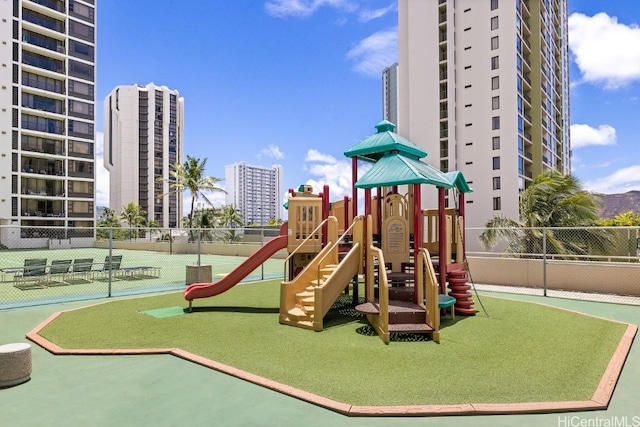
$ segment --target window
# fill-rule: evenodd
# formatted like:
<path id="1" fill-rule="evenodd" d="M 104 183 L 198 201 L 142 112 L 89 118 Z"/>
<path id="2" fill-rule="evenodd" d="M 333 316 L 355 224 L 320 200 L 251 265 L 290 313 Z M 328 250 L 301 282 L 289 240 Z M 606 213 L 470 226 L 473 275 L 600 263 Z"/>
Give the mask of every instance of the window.
<path id="1" fill-rule="evenodd" d="M 468 85 L 463 86 L 466 88 L 470 88 L 473 86 L 470 84 Z"/>
<path id="2" fill-rule="evenodd" d="M 493 97 L 492 98 L 492 110 L 496 110 L 500 108 L 500 101 L 499 96 L 495 96 Z"/>
<path id="3" fill-rule="evenodd" d="M 464 107 L 467 108 L 471 107 L 473 105 L 471 104 L 465 104 Z"/>
<path id="4" fill-rule="evenodd" d="M 472 125 L 472 123 L 467 123 L 466 122 L 465 127 L 471 127 Z"/>
<path id="5" fill-rule="evenodd" d="M 94 112 L 94 108 L 93 104 L 73 100 L 69 100 L 69 113 L 74 116 L 87 117 L 93 117 Z"/>
<path id="6" fill-rule="evenodd" d="M 491 38 L 491 50 L 495 50 L 499 48 L 499 40 L 498 36 L 495 36 Z"/>
<path id="7" fill-rule="evenodd" d="M 83 19 L 85 19 L 90 22 L 94 22 L 94 9 L 88 6 L 76 2 L 72 0 L 69 3 L 69 11 L 71 15 Z"/>
<path id="8" fill-rule="evenodd" d="M 68 129 L 70 134 L 75 134 L 88 137 L 93 137 L 94 129 L 93 124 L 89 123 L 72 120 L 68 120 Z"/>
<path id="9" fill-rule="evenodd" d="M 465 66 L 464 69 L 467 70 L 465 69 L 469 69 L 473 66 L 469 65 L 467 66 Z"/>
<path id="10" fill-rule="evenodd" d="M 494 197 L 493 200 L 493 210 L 501 210 L 501 198 L 499 197 Z"/>
<path id="11" fill-rule="evenodd" d="M 499 177 L 493 177 L 493 189 L 495 190 L 499 190 L 501 187 L 501 178 Z"/>
<path id="12" fill-rule="evenodd" d="M 494 30 L 498 29 L 498 17 L 496 16 L 494 17 L 492 17 L 490 23 L 491 21 L 491 30 Z"/>
<path id="13" fill-rule="evenodd" d="M 492 129 L 495 130 L 500 129 L 500 118 L 499 116 L 495 116 L 493 117 L 492 118 Z"/>
<path id="14" fill-rule="evenodd" d="M 499 68 L 499 57 L 497 56 L 495 56 L 491 58 L 491 69 L 494 70 Z"/>
<path id="15" fill-rule="evenodd" d="M 92 46 L 72 40 L 70 40 L 69 45 L 69 53 L 73 56 L 92 61 L 94 60 L 94 49 Z"/>
<path id="16" fill-rule="evenodd" d="M 467 50 L 469 50 L 471 49 L 471 46 L 468 46 L 464 48 L 465 52 Z"/>
<path id="17" fill-rule="evenodd" d="M 92 81 L 94 80 L 94 66 L 75 61 L 69 59 L 69 74 L 77 77 L 86 79 Z"/>
<path id="18" fill-rule="evenodd" d="M 499 170 L 500 168 L 500 157 L 498 156 L 492 158 L 493 170 Z"/>
<path id="19" fill-rule="evenodd" d="M 500 148 L 500 137 L 498 136 L 494 136 L 492 139 L 492 146 L 493 150 L 501 149 Z"/>
<path id="20" fill-rule="evenodd" d="M 73 20 L 69 20 L 69 34 L 73 36 L 93 43 L 94 39 L 95 31 L 93 27 L 89 26 Z"/>
<path id="21" fill-rule="evenodd" d="M 467 146 L 469 146 L 473 145 L 473 142 L 469 142 L 464 144 Z"/>
<path id="22" fill-rule="evenodd" d="M 94 86 L 83 82 L 75 81 L 70 79 L 68 84 L 69 86 L 69 96 L 85 99 L 90 101 L 94 101 Z"/>
<path id="23" fill-rule="evenodd" d="M 495 76 L 494 78 L 493 76 L 491 82 L 492 90 L 496 90 L 499 89 L 499 76 Z"/>
<path id="24" fill-rule="evenodd" d="M 473 161 L 469 161 L 464 163 L 467 165 L 472 165 L 473 163 Z"/>
<path id="25" fill-rule="evenodd" d="M 491 10 L 496 10 L 498 7 L 498 0 L 491 0 Z"/>
<path id="26" fill-rule="evenodd" d="M 464 28 L 463 32 L 464 30 L 465 32 L 471 30 L 471 27 L 466 27 L 468 28 Z"/>

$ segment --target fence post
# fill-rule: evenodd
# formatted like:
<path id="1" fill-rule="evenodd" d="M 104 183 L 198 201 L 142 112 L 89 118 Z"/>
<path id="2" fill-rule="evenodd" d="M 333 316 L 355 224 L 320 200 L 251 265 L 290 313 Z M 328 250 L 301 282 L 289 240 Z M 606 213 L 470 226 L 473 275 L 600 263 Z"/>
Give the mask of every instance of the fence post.
<path id="1" fill-rule="evenodd" d="M 264 238 L 265 228 L 261 229 L 261 247 L 264 246 Z M 261 280 L 264 280 L 264 263 L 262 263 L 261 266 Z"/>
<path id="2" fill-rule="evenodd" d="M 172 234 L 172 230 L 170 227 L 169 232 L 169 237 L 170 251 L 170 255 L 172 255 L 172 245 L 173 241 Z"/>
<path id="3" fill-rule="evenodd" d="M 113 245 L 113 230 L 112 226 L 109 230 L 109 262 L 108 283 L 108 297 L 112 297 L 112 273 L 111 264 Z"/>
<path id="4" fill-rule="evenodd" d="M 547 250 L 546 245 L 547 241 L 546 236 L 547 238 L 547 232 L 546 227 L 543 227 L 543 242 L 542 240 L 543 246 L 543 296 L 547 296 L 547 269 L 546 271 L 547 263 Z"/>
<path id="5" fill-rule="evenodd" d="M 201 229 L 198 229 L 198 246 L 197 244 L 198 252 L 197 264 L 198 266 L 198 283 L 201 283 L 201 268 L 200 270 L 201 264 Z"/>

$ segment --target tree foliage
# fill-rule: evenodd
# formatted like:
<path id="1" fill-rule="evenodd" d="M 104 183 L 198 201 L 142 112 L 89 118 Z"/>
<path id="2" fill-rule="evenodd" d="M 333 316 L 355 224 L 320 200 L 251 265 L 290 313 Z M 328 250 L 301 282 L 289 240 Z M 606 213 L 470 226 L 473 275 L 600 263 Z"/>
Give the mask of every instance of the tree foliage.
<path id="1" fill-rule="evenodd" d="M 548 171 L 537 177 L 531 185 L 521 193 L 519 208 L 521 219 L 517 220 L 503 216 L 495 216 L 486 223 L 486 229 L 480 236 L 480 241 L 484 248 L 491 248 L 499 242 L 506 242 L 505 252 L 531 254 L 551 253 L 560 254 L 574 254 L 605 253 L 611 242 L 610 234 L 605 231 L 587 228 L 598 225 L 599 201 L 594 195 L 582 189 L 579 180 L 571 175 L 564 175 L 554 171 Z"/>
<path id="2" fill-rule="evenodd" d="M 621 213 L 612 218 L 602 219 L 599 223 L 603 226 L 640 226 L 640 214 L 630 211 L 626 211 L 628 212 Z"/>
<path id="3" fill-rule="evenodd" d="M 184 164 L 175 163 L 170 170 L 170 178 L 162 181 L 168 181 L 170 186 L 170 193 L 177 193 L 180 198 L 183 191 L 189 191 L 191 199 L 190 213 L 188 219 L 188 228 L 193 228 L 195 202 L 201 198 L 205 202 L 210 206 L 214 206 L 207 196 L 211 192 L 226 192 L 216 184 L 223 180 L 222 179 L 208 176 L 205 176 L 205 172 L 207 159 L 202 160 L 187 155 L 187 158 Z"/>

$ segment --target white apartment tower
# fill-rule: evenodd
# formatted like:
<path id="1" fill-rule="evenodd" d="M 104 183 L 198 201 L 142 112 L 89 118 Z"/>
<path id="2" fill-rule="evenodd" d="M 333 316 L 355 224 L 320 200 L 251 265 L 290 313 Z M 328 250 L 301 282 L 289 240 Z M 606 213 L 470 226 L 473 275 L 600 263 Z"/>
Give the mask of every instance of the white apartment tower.
<path id="1" fill-rule="evenodd" d="M 398 122 L 398 63 L 395 63 L 384 69 L 382 73 L 383 97 L 383 120 L 389 121 L 397 126 Z"/>
<path id="2" fill-rule="evenodd" d="M 562 173 L 570 173 L 568 43 L 567 36 L 567 0 L 399 0 L 399 133 L 428 151 L 427 161 L 444 171 L 461 170 L 474 190 L 466 199 L 466 226 L 482 227 L 495 213 L 518 219 L 519 194 L 537 175 L 549 169 L 555 169 Z"/>
<path id="3" fill-rule="evenodd" d="M 5 0 L 0 3 L 0 58 L 2 65 L 0 69 L 0 181 L 0 224 L 20 226 L 20 230 L 11 227 L 2 229 L 2 243 L 11 247 L 40 247 L 50 238 L 93 237 L 95 223 L 95 177 L 94 156 L 96 25 L 95 0 Z"/>
<path id="4" fill-rule="evenodd" d="M 225 188 L 227 193 L 225 197 L 225 204 L 234 206 L 242 216 L 245 225 L 253 224 L 258 225 L 266 225 L 271 218 L 282 219 L 283 181 L 282 165 L 273 165 L 271 168 L 251 165 L 241 162 L 225 166 Z"/>
<path id="5" fill-rule="evenodd" d="M 148 220 L 155 220 L 161 228 L 181 227 L 182 209 L 182 196 L 174 192 L 167 181 L 170 177 L 169 171 L 176 162 L 181 163 L 183 147 L 184 109 L 184 100 L 179 95 L 178 91 L 151 83 L 145 86 L 139 85 L 129 85 L 117 86 L 106 98 L 104 102 L 104 166 L 110 173 L 110 189 L 109 206 L 120 216 L 123 207 L 132 202 L 137 204 L 146 212 Z"/>

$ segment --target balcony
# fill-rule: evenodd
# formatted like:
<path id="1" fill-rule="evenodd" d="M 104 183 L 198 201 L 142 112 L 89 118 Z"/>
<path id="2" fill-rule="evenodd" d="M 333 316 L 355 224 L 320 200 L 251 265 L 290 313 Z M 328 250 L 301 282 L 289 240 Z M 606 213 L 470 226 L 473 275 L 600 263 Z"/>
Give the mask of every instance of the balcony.
<path id="1" fill-rule="evenodd" d="M 64 62 L 46 57 L 44 56 L 25 51 L 23 51 L 22 59 L 22 63 L 28 65 L 57 73 L 64 74 L 65 72 Z"/>
<path id="2" fill-rule="evenodd" d="M 58 33 L 65 33 L 65 27 L 63 22 L 40 13 L 24 8 L 23 7 L 22 16 L 23 20 L 47 29 L 54 31 Z"/>
<path id="3" fill-rule="evenodd" d="M 62 13 L 66 12 L 65 11 L 64 3 L 60 1 L 54 0 L 29 0 L 32 2 L 43 6 L 55 11 Z"/>
<path id="4" fill-rule="evenodd" d="M 25 43 L 45 49 L 58 53 L 65 54 L 65 46 L 61 41 L 26 30 L 23 30 L 23 34 L 22 39 Z"/>

